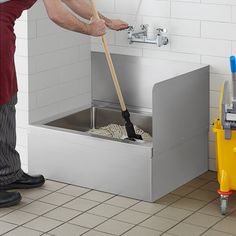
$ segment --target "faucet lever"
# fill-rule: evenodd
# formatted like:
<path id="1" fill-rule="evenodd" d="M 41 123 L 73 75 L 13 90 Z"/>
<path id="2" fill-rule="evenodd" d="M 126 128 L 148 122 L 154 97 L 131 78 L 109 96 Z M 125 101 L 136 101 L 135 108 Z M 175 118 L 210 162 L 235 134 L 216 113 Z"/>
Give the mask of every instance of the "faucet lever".
<path id="1" fill-rule="evenodd" d="M 167 33 L 167 29 L 165 28 L 158 28 L 156 29 L 158 34 L 159 35 L 163 33 Z"/>
<path id="2" fill-rule="evenodd" d="M 147 24 L 141 24 L 140 26 L 141 30 L 146 31 L 148 29 L 149 25 Z"/>

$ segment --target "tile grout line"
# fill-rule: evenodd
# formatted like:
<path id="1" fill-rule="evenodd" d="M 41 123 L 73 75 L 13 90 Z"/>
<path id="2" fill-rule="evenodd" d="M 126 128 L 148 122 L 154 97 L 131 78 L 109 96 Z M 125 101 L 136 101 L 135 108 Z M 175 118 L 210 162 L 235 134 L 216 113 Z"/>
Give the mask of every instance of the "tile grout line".
<path id="1" fill-rule="evenodd" d="M 206 202 L 206 204 L 201 207 L 193 212 L 193 213 L 183 219 L 177 224 L 165 231 L 160 235 L 163 235 L 165 233 L 169 233 L 167 232 L 178 225 L 178 224 L 183 223 L 184 223 L 183 221 L 190 217 L 194 214 L 198 212 L 198 211 L 202 209 L 209 204 L 215 201 L 216 199 L 213 200 L 208 202 Z M 207 183 L 200 186 L 193 191 L 193 192 L 200 189 L 201 191 L 201 187 L 213 181 L 211 180 L 210 179 Z M 224 218 L 220 219 L 217 223 L 224 219 L 226 217 L 222 217 Z M 207 230 L 203 232 L 203 233 L 207 232 L 209 228 Z M 190 224 L 191 225 L 197 226 L 198 225 Z M 189 199 L 191 199 L 190 197 Z M 203 228 L 205 228 L 204 226 Z"/>
<path id="2" fill-rule="evenodd" d="M 196 188 L 192 187 L 195 189 L 185 195 L 181 196 L 173 193 L 171 192 L 170 194 L 180 197 L 180 198 L 175 201 L 174 201 L 167 205 L 167 206 L 146 219 L 135 225 L 135 227 L 139 225 L 145 221 L 156 215 L 158 213 L 164 210 L 168 207 L 169 207 L 175 203 L 176 202 L 184 198 L 188 198 L 187 195 L 188 195 L 205 185 L 209 183 L 210 181 Z M 190 216 L 196 212 L 193 212 L 192 214 L 186 217 L 182 220 L 177 223 L 177 224 L 172 227 L 174 227 Z M 150 229 L 154 230 L 158 232 L 158 230 L 144 226 L 140 226 L 148 229 Z M 166 217 L 160 217 L 162 218 L 170 220 L 176 221 L 178 220 L 174 220 Z M 161 233 L 160 235 L 161 235 L 167 232 L 169 229 L 168 230 Z M 126 233 L 132 229 L 134 228 L 134 227 L 125 232 Z M 174 207 L 178 209 L 184 209 L 182 208 Z M 190 198 L 188 199 L 192 199 L 194 198 Z M 172 228 L 171 226 L 170 230 Z M 195 198 L 194 200 L 196 200 Z"/>
<path id="3" fill-rule="evenodd" d="M 176 196 L 180 198 L 175 201 L 174 201 L 169 204 L 168 204 L 163 208 L 159 210 L 153 214 L 150 214 L 150 216 L 142 221 L 136 224 L 134 224 L 132 225 L 134 226 L 120 235 L 123 235 L 134 228 L 142 223 L 147 220 L 154 216 L 158 213 L 170 206 L 170 205 L 174 203 L 182 198 L 184 198 L 187 194 L 183 196 L 175 195 L 177 194 L 169 193 Z M 110 219 L 111 219 L 123 212 L 130 209 L 132 207 L 141 202 L 146 202 L 144 201 L 139 201 L 139 202 L 131 206 L 116 214 L 109 218 L 105 221 L 100 224 L 99 224 L 83 234 L 81 235 L 83 235 L 100 225 L 104 223 Z M 160 232 L 160 231 L 150 228 L 143 226 L 142 227 L 147 229 L 151 229 L 155 231 Z M 117 221 L 124 223 L 133 224 L 128 222 L 127 222 L 115 219 Z M 138 212 L 141 213 L 145 213 L 135 210 L 132 209 L 132 211 Z M 194 190 L 188 193 L 189 194 L 196 190 L 195 188 Z M 153 204 L 159 204 L 154 202 Z M 204 185 L 208 183 L 208 182 L 204 184 Z M 163 205 L 165 204 L 161 204 L 159 205 Z M 170 218 L 165 218 L 167 219 L 169 219 Z M 88 213 L 91 214 L 93 213 Z M 103 231 L 98 231 L 101 232 Z M 166 217 L 162 217 L 164 218 Z"/>
<path id="4" fill-rule="evenodd" d="M 201 189 L 201 187 L 213 181 L 213 177 L 212 179 L 205 179 L 207 182 L 194 189 L 194 190 L 183 196 L 180 196 L 176 194 L 172 193 L 170 194 L 180 197 L 180 199 L 176 199 L 178 200 L 172 202 L 165 207 L 153 214 L 149 217 L 135 225 L 130 229 L 129 230 L 122 233 L 122 235 L 139 225 L 143 222 L 155 215 L 159 212 L 170 206 L 176 202 L 177 201 L 185 197 L 198 189 L 200 189 L 204 191 L 204 189 Z M 27 223 L 28 223 L 42 216 L 46 218 L 51 219 L 51 218 L 44 216 L 46 214 L 52 211 L 61 207 L 63 207 L 67 208 L 68 207 L 62 206 L 69 202 L 79 198 L 85 199 L 87 198 L 80 197 L 92 191 L 96 191 L 98 190 L 93 189 L 89 189 L 89 191 L 78 196 L 77 196 L 73 199 L 58 206 L 59 205 L 50 204 L 57 207 L 41 215 L 39 215 L 35 218 L 22 224 L 7 232 L 5 233 L 7 233 L 18 228 L 21 227 L 28 228 L 23 225 Z M 34 199 L 30 199 L 33 200 L 33 201 L 19 208 L 15 209 L 10 212 L 3 215 L 2 217 L 20 209 L 34 202 L 39 201 L 41 202 L 40 199 L 57 192 L 62 189 L 68 186 L 72 186 L 81 187 L 75 185 L 65 184 L 67 185 L 53 191 L 50 190 L 45 188 L 45 190 L 47 190 L 51 192 L 45 195 L 40 198 Z M 105 202 L 119 195 L 115 195 L 101 202 L 97 205 L 81 213 L 65 222 L 64 222 L 56 227 L 46 232 L 41 232 L 44 234 L 48 233 L 54 229 L 59 227 L 64 224 L 67 223 L 80 215 L 81 215 L 98 206 L 105 203 L 106 204 Z M 141 202 L 146 202 L 144 201 L 138 201 L 138 202 L 132 205 L 120 212 L 114 215 L 106 220 L 100 224 L 99 224 L 85 232 L 84 234 L 90 231 L 121 213 L 140 203 Z M 192 215 L 192 214 L 187 217 L 182 220 L 182 221 L 178 222 L 178 224 L 182 222 L 184 220 Z M 69 196 L 73 196 L 71 195 L 62 193 L 60 193 Z M 206 205 L 210 203 L 211 202 L 215 201 L 215 199 L 206 204 Z M 201 209 L 201 208 L 193 212 L 193 214 L 197 211 Z M 202 178 L 196 177 L 200 179 L 204 179 L 205 178 Z M 114 206 L 112 204 L 108 204 L 106 205 L 110 205 Z M 116 220 L 122 222 L 124 222 L 125 221 Z M 95 202 L 97 201 L 91 200 Z M 204 204 L 204 206 L 202 208 L 206 206 Z M 98 191 L 100 192 L 102 192 L 103 191 Z M 68 209 L 72 209 L 70 208 L 68 208 Z M 129 223 L 129 224 L 133 224 L 131 223 Z M 54 181 L 57 182 L 59 181 Z M 189 198 L 192 199 L 194 198 Z M 91 199 L 86 199 L 89 200 Z M 91 214 L 94 215 L 96 214 Z M 225 218 L 221 219 L 222 220 Z M 129 222 L 125 222 L 126 223 L 127 223 Z M 149 227 L 144 227 L 147 228 Z M 164 233 L 167 231 L 163 232 Z"/>
<path id="5" fill-rule="evenodd" d="M 64 222 L 60 225 L 46 232 L 47 233 L 57 228 L 62 225 L 67 223 L 78 226 L 83 228 L 87 228 L 86 227 L 78 225 L 79 224 L 69 223 L 69 222 L 74 219 L 83 214 L 86 213 L 96 216 L 100 216 L 101 215 L 97 215 L 90 213 L 87 212 L 103 204 L 107 201 L 119 195 L 115 195 L 113 196 L 112 197 L 105 200 L 101 202 L 99 202 L 99 204 L 93 207 L 88 209 L 80 214 Z M 97 224 L 96 226 L 92 228 L 88 228 L 87 227 L 88 231 L 85 231 L 87 232 L 80 234 L 83 235 L 98 226 Z M 108 219 L 106 220 L 105 221 L 100 224 L 102 224 L 110 219 L 111 218 L 104 217 Z M 82 199 L 88 200 L 90 199 L 83 198 Z M 74 199 L 80 198 L 80 196 L 79 196 L 76 198 Z M 70 209 L 72 208 L 65 207 L 65 208 Z M 95 189 L 90 190 L 92 191 Z M 95 191 L 97 191 L 96 189 Z"/>
<path id="6" fill-rule="evenodd" d="M 56 227 L 46 232 L 47 233 L 57 228 L 66 223 L 67 223 L 80 215 L 81 215 L 100 205 L 105 203 L 107 201 L 119 195 L 115 195 L 105 200 L 99 204 L 91 208 L 80 214 L 65 222 L 64 222 Z M 106 220 L 100 224 L 99 224 L 94 227 L 89 229 L 89 230 L 82 234 L 83 235 L 99 226 L 100 225 L 113 218 L 123 212 L 129 209 L 133 206 L 134 206 L 139 203 L 145 201 L 140 201 L 132 205 L 120 212 L 114 215 Z M 127 231 L 125 231 L 122 235 L 126 233 L 127 232 L 140 224 L 158 213 L 159 212 L 163 210 L 168 207 L 168 206 L 181 199 L 181 196 L 180 199 L 178 199 L 175 201 L 169 204 L 165 207 L 153 214 L 149 217 L 135 225 Z M 85 195 L 85 194 L 94 190 L 95 189 L 89 189 L 91 190 L 87 192 L 79 196 L 78 196 L 72 200 L 68 201 L 69 202 L 74 200 L 78 198 L 82 198 L 83 199 L 81 196 Z M 200 186 L 184 196 L 182 198 L 191 193 L 192 192 L 196 191 L 199 188 L 210 182 L 209 180 L 208 182 Z M 57 208 L 61 207 L 66 204 L 65 202 L 63 205 L 59 206 L 52 210 L 58 209 Z M 124 221 L 117 220 L 119 221 L 124 223 L 124 222 Z M 50 211 L 46 213 L 44 214 L 46 214 L 50 212 Z M 47 218 L 49 217 L 43 216 Z M 145 227 L 143 228 L 147 228 L 149 227 Z M 95 215 L 96 214 L 91 214 L 93 215 Z M 127 222 L 125 222 L 125 223 L 129 223 Z M 73 222 L 72 224 L 74 225 Z M 173 195 L 175 195 L 174 193 Z M 67 208 L 66 206 L 65 208 Z M 68 209 L 70 209 L 69 207 Z M 138 210 L 137 212 L 139 212 Z M 88 213 L 90 214 L 92 213 Z M 84 228 L 86 228 L 85 226 Z M 100 232 L 102 232 L 101 230 Z"/>
<path id="7" fill-rule="evenodd" d="M 29 198 L 29 199 L 33 200 L 33 201 L 24 205 L 20 207 L 15 209 L 9 213 L 4 215 L 5 216 L 18 210 L 21 211 L 20 209 L 21 209 L 26 206 L 32 203 L 39 201 L 39 199 L 40 199 L 49 195 L 58 191 L 59 190 L 60 190 L 70 185 L 66 184 L 66 186 L 64 186 L 56 190 L 50 190 L 42 188 L 38 188 L 38 190 L 40 189 L 49 191 L 51 192 L 39 198 L 35 199 Z M 32 221 L 40 217 L 42 215 L 36 215 L 34 216 L 38 216 L 37 217 L 31 220 L 19 225 L 13 229 L 8 231 L 3 234 L 4 235 L 20 227 L 24 227 L 25 228 L 33 230 L 30 228 L 28 228 L 24 226 L 23 225 Z M 7 222 L 2 220 L 1 219 L 3 216 L 0 218 L 0 221 Z M 40 232 L 42 231 L 34 230 Z M 26 212 L 24 211 L 23 211 L 21 212 Z M 57 182 L 56 180 L 55 182 Z M 51 205 L 53 205 L 52 203 Z M 30 214 L 32 214 L 31 212 Z M 7 223 L 9 223 L 8 221 Z"/>

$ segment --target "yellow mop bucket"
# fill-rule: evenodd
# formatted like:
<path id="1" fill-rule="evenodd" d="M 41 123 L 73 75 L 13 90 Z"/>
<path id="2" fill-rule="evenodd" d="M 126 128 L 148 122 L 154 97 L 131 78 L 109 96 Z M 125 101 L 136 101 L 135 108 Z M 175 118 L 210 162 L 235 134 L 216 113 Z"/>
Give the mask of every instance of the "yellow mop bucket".
<path id="1" fill-rule="evenodd" d="M 215 120 L 214 123 L 213 132 L 216 133 L 216 157 L 217 161 L 218 181 L 221 188 L 217 191 L 220 195 L 221 199 L 221 213 L 226 215 L 227 209 L 229 196 L 233 193 L 232 190 L 236 190 L 236 105 L 233 96 L 233 100 L 231 105 L 229 105 L 229 83 L 227 80 L 222 87 L 221 91 L 220 100 L 220 118 Z M 235 86 L 234 82 L 236 69 L 235 57 L 231 57 L 231 68 L 233 75 L 233 91 Z M 235 66 L 232 70 L 232 62 Z"/>

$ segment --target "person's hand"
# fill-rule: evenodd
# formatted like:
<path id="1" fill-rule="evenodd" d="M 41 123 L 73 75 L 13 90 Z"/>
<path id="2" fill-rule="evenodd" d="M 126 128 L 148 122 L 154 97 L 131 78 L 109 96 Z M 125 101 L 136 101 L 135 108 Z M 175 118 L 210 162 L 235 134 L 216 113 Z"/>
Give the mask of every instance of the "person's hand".
<path id="1" fill-rule="evenodd" d="M 88 26 L 88 34 L 92 36 L 98 37 L 104 35 L 106 32 L 106 25 L 104 20 L 100 19 L 96 19 L 92 18 L 90 24 Z"/>
<path id="2" fill-rule="evenodd" d="M 109 20 L 111 21 L 106 23 L 107 27 L 113 30 L 119 31 L 127 29 L 129 26 L 127 25 L 129 24 L 123 21 L 118 19 L 112 19 L 114 20 Z"/>

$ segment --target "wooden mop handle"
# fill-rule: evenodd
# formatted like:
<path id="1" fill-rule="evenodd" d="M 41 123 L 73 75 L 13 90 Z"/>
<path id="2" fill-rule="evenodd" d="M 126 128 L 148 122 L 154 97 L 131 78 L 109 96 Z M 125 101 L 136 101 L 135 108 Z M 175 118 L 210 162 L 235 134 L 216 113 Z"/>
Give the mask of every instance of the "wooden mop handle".
<path id="1" fill-rule="evenodd" d="M 117 77 L 117 76 L 112 59 L 110 53 L 108 46 L 107 40 L 104 34 L 102 37 L 102 42 L 106 57 L 109 67 L 113 81 L 118 97 L 122 111 L 126 111 L 127 110 L 126 107 L 124 100 L 119 83 Z M 97 19 L 100 19 L 98 12 L 96 8 L 96 4 L 95 0 L 91 0 L 92 8 L 94 17 Z"/>

